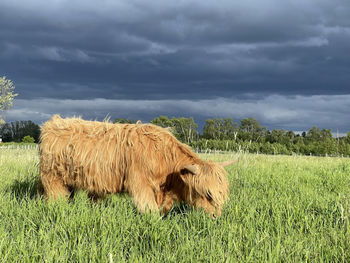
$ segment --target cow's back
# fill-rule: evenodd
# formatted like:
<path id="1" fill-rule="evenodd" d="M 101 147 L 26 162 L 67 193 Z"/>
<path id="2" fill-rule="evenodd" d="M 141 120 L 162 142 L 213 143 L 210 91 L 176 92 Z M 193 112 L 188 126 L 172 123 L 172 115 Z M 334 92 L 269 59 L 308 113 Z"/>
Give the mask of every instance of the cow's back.
<path id="1" fill-rule="evenodd" d="M 149 183 L 153 185 L 159 185 L 169 173 L 173 172 L 179 160 L 191 158 L 192 152 L 188 147 L 180 143 L 165 129 L 153 125 L 139 124 L 114 124 L 105 122 L 87 121 L 77 118 L 63 119 L 55 115 L 50 121 L 46 122 L 42 128 L 40 148 L 41 170 L 44 174 L 54 172 L 57 176 L 61 176 L 66 184 L 74 188 L 80 188 L 100 194 L 120 192 L 132 182 L 132 176 L 142 176 Z"/>
<path id="2" fill-rule="evenodd" d="M 101 194 L 118 192 L 122 190 L 126 166 L 125 168 L 122 159 L 119 153 L 120 149 L 117 144 L 123 144 L 120 140 L 123 136 L 121 131 L 118 131 L 118 126 L 106 122 L 86 121 L 77 118 L 67 119 L 63 119 L 58 116 L 55 116 L 43 125 L 41 135 L 40 152 L 41 170 L 47 173 L 52 171 L 62 178 L 67 185 L 76 188 L 81 188 L 97 194 Z"/>

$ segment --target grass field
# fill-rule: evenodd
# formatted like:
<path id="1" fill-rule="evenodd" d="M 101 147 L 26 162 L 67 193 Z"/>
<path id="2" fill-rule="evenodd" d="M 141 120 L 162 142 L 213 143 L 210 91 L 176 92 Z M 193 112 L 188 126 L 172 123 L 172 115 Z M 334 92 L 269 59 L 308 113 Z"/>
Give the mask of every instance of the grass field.
<path id="1" fill-rule="evenodd" d="M 60 201 L 55 203 L 46 203 L 37 194 L 38 162 L 37 149 L 0 149 L 0 262 L 252 262 L 350 262 L 350 159 L 340 158 L 325 158 L 290 156 L 269 156 L 244 154 L 222 155 L 202 155 L 203 158 L 221 161 L 233 158 L 239 158 L 238 164 L 227 169 L 231 192 L 229 201 L 226 205 L 220 218 L 212 220 L 201 212 L 192 210 L 185 205 L 179 205 L 166 217 L 150 214 L 143 215 L 138 213 L 128 195 L 114 195 L 97 204 L 92 203 L 84 192 L 79 192 L 71 202 Z"/>

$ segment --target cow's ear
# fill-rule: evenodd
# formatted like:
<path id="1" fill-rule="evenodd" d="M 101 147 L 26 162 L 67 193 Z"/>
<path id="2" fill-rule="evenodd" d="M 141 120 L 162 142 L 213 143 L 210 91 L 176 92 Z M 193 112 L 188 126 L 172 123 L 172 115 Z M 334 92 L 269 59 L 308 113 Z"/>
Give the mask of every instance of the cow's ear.
<path id="1" fill-rule="evenodd" d="M 199 170 L 198 165 L 194 164 L 187 164 L 189 165 L 184 165 L 183 170 L 183 171 L 187 171 L 195 175 L 197 174 Z"/>

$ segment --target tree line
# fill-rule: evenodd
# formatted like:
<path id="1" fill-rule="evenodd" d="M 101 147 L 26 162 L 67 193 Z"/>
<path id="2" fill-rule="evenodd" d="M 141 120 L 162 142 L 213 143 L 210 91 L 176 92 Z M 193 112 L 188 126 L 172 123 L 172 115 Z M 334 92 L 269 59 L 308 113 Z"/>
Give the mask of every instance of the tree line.
<path id="1" fill-rule="evenodd" d="M 170 129 L 176 138 L 198 150 L 209 150 L 237 151 L 242 150 L 255 153 L 274 154 L 288 154 L 319 155 L 323 156 L 328 155 L 337 155 L 350 156 L 350 131 L 346 136 L 339 138 L 333 137 L 331 129 L 322 129 L 315 126 L 310 129 L 299 134 L 292 131 L 287 131 L 283 129 L 277 129 L 269 130 L 265 127 L 261 126 L 257 120 L 253 118 L 243 118 L 240 123 L 234 122 L 232 118 L 220 118 L 206 119 L 202 134 L 198 133 L 198 126 L 192 117 L 188 118 L 169 118 L 166 116 L 161 116 L 149 121 L 153 124 Z M 133 120 L 123 119 L 117 119 L 113 122 L 128 123 L 137 123 Z"/>
<path id="2" fill-rule="evenodd" d="M 238 123 L 233 121 L 232 118 L 215 118 L 206 120 L 202 133 L 198 133 L 198 126 L 192 117 L 188 118 L 169 118 L 166 116 L 159 116 L 149 122 L 165 128 L 169 128 L 176 138 L 197 150 L 209 150 L 238 151 L 242 150 L 255 153 L 274 154 L 282 154 L 325 155 L 341 155 L 350 156 L 350 132 L 345 136 L 338 138 L 333 137 L 331 129 L 321 129 L 314 126 L 308 131 L 297 133 L 280 129 L 269 130 L 265 127 L 261 126 L 257 120 L 253 118 L 244 118 Z M 31 121 L 17 121 L 0 125 L 0 136 L 3 142 L 21 142 L 25 136 L 31 137 L 35 142 L 39 142 L 40 132 L 40 126 Z M 117 123 L 137 123 L 134 119 L 117 118 L 112 122 Z"/>

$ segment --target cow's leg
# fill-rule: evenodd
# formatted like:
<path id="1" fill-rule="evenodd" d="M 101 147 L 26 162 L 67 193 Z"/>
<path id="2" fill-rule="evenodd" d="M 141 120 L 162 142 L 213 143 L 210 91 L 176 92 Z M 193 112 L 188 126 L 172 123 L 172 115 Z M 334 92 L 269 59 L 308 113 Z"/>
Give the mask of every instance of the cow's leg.
<path id="1" fill-rule="evenodd" d="M 64 183 L 62 177 L 55 175 L 51 174 L 41 173 L 41 183 L 43 190 L 42 192 L 46 193 L 45 194 L 46 199 L 49 200 L 55 201 L 56 199 L 60 197 L 67 198 L 69 197 L 71 193 L 68 188 Z"/>
<path id="2" fill-rule="evenodd" d="M 132 194 L 134 201 L 139 211 L 143 213 L 150 211 L 153 212 L 160 210 L 157 204 L 155 194 L 151 186 L 144 186 L 140 191 L 134 192 Z"/>
<path id="3" fill-rule="evenodd" d="M 138 173 L 134 171 L 132 176 L 126 183 L 126 189 L 130 194 L 133 198 L 135 204 L 139 211 L 143 213 L 150 211 L 154 212 L 159 210 L 159 208 L 156 201 L 156 196 L 154 188 L 146 178 L 145 176 L 141 176 L 140 173 Z"/>

